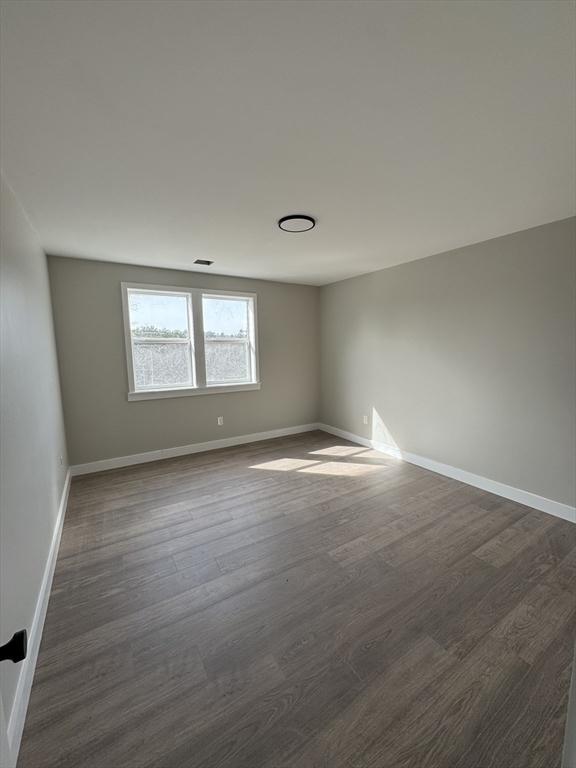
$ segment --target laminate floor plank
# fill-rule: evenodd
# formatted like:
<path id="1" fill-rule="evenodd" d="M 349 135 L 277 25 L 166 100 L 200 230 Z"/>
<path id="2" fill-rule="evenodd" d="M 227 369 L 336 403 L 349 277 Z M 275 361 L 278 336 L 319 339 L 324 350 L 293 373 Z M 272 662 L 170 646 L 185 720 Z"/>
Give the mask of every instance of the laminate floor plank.
<path id="1" fill-rule="evenodd" d="M 421 532 L 416 531 L 408 536 L 403 536 L 387 546 L 380 549 L 381 554 L 390 564 L 400 566 L 404 563 L 422 556 L 442 562 L 455 562 L 465 554 L 474 551 L 478 541 L 485 540 L 500 532 L 524 514 L 523 510 L 503 513 L 499 510 L 482 512 L 477 506 L 466 504 L 462 508 L 451 511 L 446 518 L 440 518 L 436 524 L 428 526 Z"/>
<path id="2" fill-rule="evenodd" d="M 127 577 L 125 581 L 114 584 L 112 578 L 105 582 L 97 581 L 94 589 L 84 588 L 82 596 L 72 593 L 58 594 L 54 602 L 55 610 L 50 618 L 45 622 L 44 637 L 45 647 L 50 647 L 60 642 L 120 617 L 171 598 L 220 577 L 222 574 L 215 559 L 207 559 L 186 569 L 178 570 L 175 566 L 172 572 L 152 578 Z"/>
<path id="3" fill-rule="evenodd" d="M 367 680 L 384 669 L 401 651 L 405 642 L 415 635 L 428 635 L 429 625 L 433 626 L 445 616 L 449 618 L 475 599 L 478 591 L 484 589 L 486 583 L 492 583 L 495 574 L 484 564 L 470 556 L 448 569 L 444 568 L 437 571 L 433 580 L 425 573 L 418 590 L 416 581 L 411 582 L 402 596 L 407 595 L 403 601 L 381 606 L 376 602 L 368 621 L 354 627 L 340 649 L 361 679 Z"/>
<path id="4" fill-rule="evenodd" d="M 501 688 L 491 710 L 477 724 L 476 738 L 462 751 L 454 768 L 466 768 L 475 762 L 488 768 L 560 768 L 563 742 L 563 723 L 567 702 L 574 648 L 570 638 L 563 636 L 553 643 L 526 671 L 513 686 Z"/>
<path id="5" fill-rule="evenodd" d="M 435 681 L 422 689 L 417 702 L 408 707 L 387 731 L 377 736 L 375 742 L 353 759 L 352 763 L 362 768 L 376 766 L 383 768 L 438 768 L 442 766 L 450 766 L 459 759 L 462 752 L 474 738 L 478 721 L 494 707 L 502 688 L 511 686 L 526 673 L 528 665 L 503 647 L 501 643 L 490 638 L 485 640 L 463 661 L 455 667 L 449 667 L 441 681 Z"/>
<path id="6" fill-rule="evenodd" d="M 127 584 L 135 580 L 139 583 L 143 583 L 147 580 L 152 580 L 168 574 L 175 573 L 177 569 L 173 559 L 170 555 L 138 564 L 134 564 L 128 567 L 123 556 L 119 555 L 82 566 L 80 558 L 74 568 L 56 566 L 51 595 L 55 596 L 63 592 L 67 593 L 67 598 L 75 602 L 83 599 L 84 594 L 89 600 L 91 589 L 103 592 L 111 585 L 113 590 L 121 589 L 118 577 L 120 571 Z"/>
<path id="7" fill-rule="evenodd" d="M 494 629 L 494 635 L 502 639 L 507 647 L 512 648 L 518 656 L 530 663 L 557 637 L 565 633 L 575 636 L 576 601 L 574 592 L 558 588 L 556 585 L 538 584 L 502 619 Z"/>
<path id="8" fill-rule="evenodd" d="M 354 759 L 393 725 L 395 719 L 408 708 L 423 688 L 430 684 L 449 668 L 457 663 L 455 659 L 424 635 L 403 652 L 396 662 L 385 669 L 371 680 L 356 697 L 321 730 L 292 753 L 289 759 L 279 762 L 275 757 L 262 764 L 271 767 L 285 764 L 297 768 L 329 768 L 334 765 L 343 765 L 345 761 Z"/>
<path id="9" fill-rule="evenodd" d="M 18 763 L 19 768 L 540 768 L 560 768 L 576 623 L 576 525 L 318 431 L 74 478 Z"/>
<path id="10" fill-rule="evenodd" d="M 564 557 L 570 554 L 576 547 L 576 525 L 573 532 L 566 529 L 565 525 L 556 521 L 555 525 L 545 529 L 549 532 L 544 541 L 534 541 L 512 560 L 506 559 L 506 565 L 500 567 L 497 579 L 486 592 L 456 614 L 450 620 L 446 617 L 428 630 L 442 646 L 463 658 L 479 640 L 514 610 L 536 584 L 545 582 L 545 576 L 558 566 Z M 556 571 L 552 583 L 560 584 L 561 575 Z M 573 577 L 572 584 L 576 583 Z"/>
<path id="11" fill-rule="evenodd" d="M 501 566 L 513 559 L 515 555 L 530 545 L 532 541 L 537 540 L 542 533 L 553 527 L 555 520 L 550 516 L 544 519 L 538 514 L 530 513 L 515 522 L 480 547 L 475 552 L 476 556 L 496 566 Z"/>

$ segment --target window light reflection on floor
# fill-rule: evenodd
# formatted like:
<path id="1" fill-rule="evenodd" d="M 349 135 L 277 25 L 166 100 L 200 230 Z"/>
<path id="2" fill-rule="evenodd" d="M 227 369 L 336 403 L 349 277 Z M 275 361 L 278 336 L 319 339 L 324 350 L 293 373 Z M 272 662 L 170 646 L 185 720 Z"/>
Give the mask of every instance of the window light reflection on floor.
<path id="1" fill-rule="evenodd" d="M 259 469 L 273 471 L 310 473 L 311 474 L 350 477 L 365 475 L 386 469 L 384 465 L 362 464 L 349 461 L 336 462 L 332 461 L 310 460 L 290 458 L 282 458 L 251 466 L 250 469 Z"/>
<path id="2" fill-rule="evenodd" d="M 310 460 L 287 458 L 282 458 L 251 466 L 250 469 L 261 469 L 279 471 L 295 471 L 321 462 L 317 460 Z"/>
<path id="3" fill-rule="evenodd" d="M 336 445 L 331 447 L 315 450 L 310 452 L 310 455 L 322 455 L 338 457 L 339 456 L 348 456 L 364 452 L 366 449 L 362 447 Z"/>
<path id="4" fill-rule="evenodd" d="M 317 465 L 301 469 L 300 472 L 306 473 L 348 477 L 365 475 L 384 470 L 386 468 L 380 465 L 360 464 L 349 462 L 325 462 Z"/>

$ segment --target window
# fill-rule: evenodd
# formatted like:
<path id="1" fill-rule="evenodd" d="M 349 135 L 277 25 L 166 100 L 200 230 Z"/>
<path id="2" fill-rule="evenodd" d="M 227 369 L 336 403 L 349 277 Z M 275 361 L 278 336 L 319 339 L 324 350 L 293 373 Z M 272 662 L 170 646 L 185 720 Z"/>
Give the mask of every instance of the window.
<path id="1" fill-rule="evenodd" d="M 207 384 L 238 383 L 245 383 L 253 380 L 252 366 L 251 321 L 250 299 L 242 297 L 230 297 L 203 295 L 202 300 L 205 345 L 206 377 Z"/>
<path id="2" fill-rule="evenodd" d="M 240 294 L 198 289 L 184 290 L 180 288 L 130 284 L 122 284 L 129 386 L 128 398 L 132 400 L 193 394 L 211 393 L 259 388 L 257 350 L 256 309 L 256 296 L 252 294 Z"/>
<path id="3" fill-rule="evenodd" d="M 134 380 L 134 390 L 141 391 L 181 387 L 193 387 L 195 381 L 192 349 L 193 345 L 192 337 L 191 308 L 189 295 L 178 293 L 162 293 L 154 291 L 143 291 L 128 289 L 128 299 Z"/>

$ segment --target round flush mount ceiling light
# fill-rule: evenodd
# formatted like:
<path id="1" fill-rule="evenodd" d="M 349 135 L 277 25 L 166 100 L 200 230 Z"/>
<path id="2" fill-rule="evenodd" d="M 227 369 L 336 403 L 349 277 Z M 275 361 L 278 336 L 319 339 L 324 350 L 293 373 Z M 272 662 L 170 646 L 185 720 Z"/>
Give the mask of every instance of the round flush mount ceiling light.
<path id="1" fill-rule="evenodd" d="M 290 215 L 282 217 L 278 222 L 279 228 L 287 232 L 304 232 L 310 230 L 315 227 L 316 223 L 315 219 L 310 216 L 302 214 Z"/>

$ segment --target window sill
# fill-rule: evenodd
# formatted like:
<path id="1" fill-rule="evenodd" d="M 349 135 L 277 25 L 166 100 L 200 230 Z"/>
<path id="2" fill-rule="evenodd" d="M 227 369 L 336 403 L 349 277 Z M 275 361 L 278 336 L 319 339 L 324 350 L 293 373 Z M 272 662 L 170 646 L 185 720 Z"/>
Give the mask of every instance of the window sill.
<path id="1" fill-rule="evenodd" d="M 261 386 L 260 382 L 255 382 L 244 384 L 216 385 L 193 388 L 147 390 L 132 392 L 128 392 L 128 401 L 134 401 L 154 399 L 174 398 L 178 397 L 230 393 L 247 391 L 260 390 Z"/>

